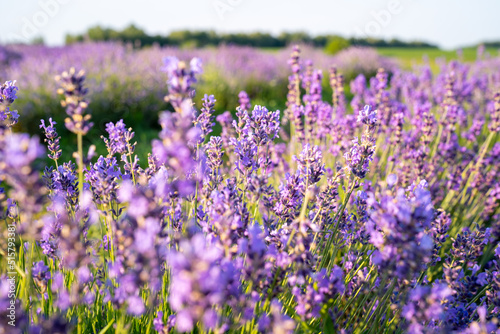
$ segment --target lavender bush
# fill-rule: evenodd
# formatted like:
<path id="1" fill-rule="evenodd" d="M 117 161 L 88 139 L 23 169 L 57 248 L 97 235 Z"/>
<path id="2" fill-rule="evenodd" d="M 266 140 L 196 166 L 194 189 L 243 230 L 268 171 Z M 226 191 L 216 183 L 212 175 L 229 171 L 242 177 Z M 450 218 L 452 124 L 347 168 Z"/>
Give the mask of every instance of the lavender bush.
<path id="1" fill-rule="evenodd" d="M 344 93 L 345 79 L 337 67 L 331 67 L 328 76 L 332 99 L 323 99 L 323 73 L 309 61 L 303 62 L 299 47 L 293 48 L 285 111 L 254 104 L 245 92 L 236 93 L 235 114 L 214 115 L 219 97 L 205 94 L 199 110 L 193 101 L 195 88 L 204 71 L 201 59 L 164 58 L 165 99 L 174 108 L 159 115 L 160 132 L 150 147 L 146 165 L 139 164 L 134 131 L 122 121 L 107 124 L 102 137 L 108 153 L 95 158 L 95 148 L 81 144 L 91 128 L 87 88 L 99 81 L 87 83 L 83 72 L 70 69 L 57 78 L 68 118 L 63 125 L 78 138 L 73 160 L 60 152 L 60 125 L 49 118 L 40 122 L 46 148 L 38 138 L 13 131 L 12 126 L 23 116 L 12 110 L 18 88 L 14 80 L 0 86 L 0 207 L 3 241 L 0 285 L 1 333 L 354 333 L 492 333 L 499 332 L 500 294 L 500 142 L 500 106 L 499 77 L 485 65 L 469 66 L 452 60 L 434 77 L 427 67 L 410 72 L 379 70 L 371 79 L 360 75 L 349 83 L 354 96 L 349 102 Z M 217 121 L 222 129 L 220 136 L 210 136 Z M 52 164 L 42 167 L 46 155 Z"/>
<path id="2" fill-rule="evenodd" d="M 36 135 L 38 119 L 52 117 L 56 122 L 63 123 L 65 118 L 57 113 L 47 112 L 55 109 L 59 103 L 56 91 L 59 86 L 52 78 L 73 67 L 86 70 L 89 105 L 96 126 L 83 141 L 100 146 L 97 140 L 107 123 L 126 119 L 137 124 L 136 129 L 140 134 L 143 129 L 154 128 L 158 125 L 157 111 L 172 107 L 163 101 L 165 80 L 160 70 L 161 64 L 158 59 L 169 56 L 174 56 L 180 59 L 200 58 L 204 64 L 204 73 L 197 85 L 197 96 L 194 100 L 201 105 L 204 94 L 216 96 L 218 102 L 215 108 L 218 113 L 234 109 L 239 97 L 233 92 L 244 90 L 258 103 L 273 109 L 283 109 L 283 97 L 286 93 L 288 72 L 286 63 L 290 50 L 266 51 L 248 47 L 222 46 L 216 48 L 194 49 L 181 49 L 170 47 L 153 47 L 137 50 L 125 45 L 114 43 L 86 43 L 60 47 L 48 47 L 37 45 L 10 45 L 0 49 L 0 78 L 16 78 L 20 88 L 18 104 L 23 111 L 24 122 L 19 123 L 15 129 Z M 396 63 L 386 58 L 378 56 L 373 49 L 367 49 L 357 53 L 362 57 L 355 68 L 341 57 L 326 56 L 320 50 L 304 46 L 303 53 L 315 62 L 316 66 L 326 71 L 334 62 L 343 73 L 373 73 L 381 66 L 388 70 L 396 69 Z M 67 132 L 62 128 L 63 152 L 66 146 Z M 154 132 L 146 138 L 148 142 L 154 137 Z M 323 86 L 328 90 L 328 82 L 324 79 Z M 148 148 L 144 146 L 140 151 L 144 151 Z M 5 58 L 6 64 L 1 62 Z"/>

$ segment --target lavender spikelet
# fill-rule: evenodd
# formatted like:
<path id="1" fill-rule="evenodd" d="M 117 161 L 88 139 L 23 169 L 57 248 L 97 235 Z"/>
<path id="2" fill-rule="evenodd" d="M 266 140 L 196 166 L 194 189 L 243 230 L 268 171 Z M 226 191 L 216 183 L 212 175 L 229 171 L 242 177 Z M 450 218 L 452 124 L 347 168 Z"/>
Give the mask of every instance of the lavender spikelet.
<path id="1" fill-rule="evenodd" d="M 388 80 L 388 76 L 386 71 L 382 68 L 379 68 L 376 75 L 375 86 L 376 98 L 375 102 L 378 107 L 382 102 L 382 94 L 387 87 Z"/>
<path id="2" fill-rule="evenodd" d="M 330 83 L 333 91 L 332 96 L 332 102 L 337 115 L 343 115 L 347 108 L 347 104 L 344 89 L 344 77 L 342 73 L 337 73 L 336 68 L 332 66 L 330 74 Z"/>
<path id="3" fill-rule="evenodd" d="M 404 190 L 400 189 L 395 197 L 385 195 L 378 204 L 371 196 L 368 200 L 368 204 L 374 208 L 370 214 L 370 220 L 367 224 L 367 230 L 370 234 L 370 241 L 378 250 L 373 253 L 372 261 L 389 274 L 402 279 L 411 279 L 414 273 L 419 273 L 430 259 L 433 247 L 432 238 L 425 232 L 430 226 L 434 213 L 429 192 L 426 188 L 425 183 L 420 183 L 406 197 Z"/>
<path id="4" fill-rule="evenodd" d="M 10 128 L 18 122 L 19 115 L 18 115 L 17 111 L 12 110 L 11 111 L 9 107 L 17 98 L 16 92 L 18 91 L 18 87 L 16 85 L 16 81 L 8 81 L 0 85 L 0 128 L 5 127 Z"/>
<path id="5" fill-rule="evenodd" d="M 32 276 L 34 280 L 36 285 L 39 287 L 42 294 L 45 293 L 47 287 L 47 283 L 51 278 L 51 273 L 48 266 L 45 265 L 43 261 L 39 261 L 35 263 L 33 263 L 32 272 Z"/>
<path id="6" fill-rule="evenodd" d="M 180 251 L 172 251 L 169 256 L 169 262 L 172 274 L 169 298 L 169 304 L 176 313 L 176 329 L 181 332 L 188 332 L 192 330 L 197 322 L 201 322 L 202 326 L 207 329 L 215 329 L 219 323 L 218 307 L 222 307 L 229 296 L 226 291 L 227 285 L 236 273 L 229 267 L 222 265 L 222 254 L 220 250 L 206 243 L 205 237 L 199 233 L 188 240 L 182 240 L 179 247 Z"/>
<path id="7" fill-rule="evenodd" d="M 289 173 L 285 174 L 285 178 L 284 182 L 280 184 L 279 191 L 279 196 L 277 201 L 273 209 L 277 216 L 281 218 L 284 222 L 291 220 L 295 218 L 302 204 L 303 196 L 305 190 L 303 181 L 299 174 L 290 175 Z"/>
<path id="8" fill-rule="evenodd" d="M 121 178 L 121 173 L 116 161 L 115 157 L 107 158 L 100 156 L 95 164 L 90 164 L 90 168 L 85 175 L 85 179 L 88 183 L 93 194 L 95 203 L 100 204 L 110 204 L 111 202 L 116 200 L 116 191 L 118 188 L 117 180 Z"/>
<path id="9" fill-rule="evenodd" d="M 153 140 L 152 145 L 153 153 L 161 164 L 168 168 L 169 177 L 173 179 L 169 184 L 173 192 L 177 191 L 180 196 L 187 196 L 195 192 L 196 178 L 201 178 L 202 172 L 200 165 L 195 159 L 195 148 L 193 144 L 199 139 L 199 129 L 192 126 L 191 118 L 177 113 L 171 113 L 165 112 L 160 115 L 160 122 L 162 129 L 160 136 L 160 140 Z"/>
<path id="10" fill-rule="evenodd" d="M 307 187 L 318 182 L 325 171 L 325 166 L 322 162 L 322 153 L 318 146 L 313 146 L 312 148 L 309 144 L 305 144 L 301 152 L 298 157 L 293 155 L 293 160 L 297 162 L 299 172 L 302 178 L 306 180 Z"/>
<path id="11" fill-rule="evenodd" d="M 119 120 L 115 125 L 111 122 L 106 124 L 106 130 L 109 135 L 109 139 L 102 136 L 107 148 L 108 152 L 108 158 L 116 154 L 131 154 L 134 150 L 137 143 L 131 144 L 130 142 L 133 138 L 135 134 L 131 128 L 126 129 L 126 125 L 124 124 L 123 120 Z"/>
<path id="12" fill-rule="evenodd" d="M 216 100 L 213 95 L 207 96 L 209 95 L 205 94 L 203 100 L 202 98 L 203 104 L 200 114 L 197 119 L 193 122 L 195 126 L 199 127 L 200 131 L 200 138 L 197 144 L 200 144 L 204 142 L 208 135 L 212 132 L 212 127 L 216 124 L 213 122 L 214 118 L 215 107 L 214 109 Z"/>
<path id="13" fill-rule="evenodd" d="M 57 164 L 57 160 L 60 158 L 62 150 L 60 148 L 59 142 L 61 137 L 57 133 L 55 126 L 57 123 L 50 118 L 49 119 L 49 126 L 45 126 L 45 122 L 42 118 L 40 128 L 43 128 L 46 139 L 43 140 L 47 143 L 47 147 L 49 151 L 48 157 L 53 160 Z"/>
<path id="14" fill-rule="evenodd" d="M 369 164 L 373 159 L 373 155 L 375 152 L 375 139 L 371 136 L 377 124 L 377 111 L 372 111 L 370 106 L 365 106 L 363 110 L 359 111 L 358 119 L 357 120 L 365 125 L 365 130 L 360 141 L 358 137 L 352 141 L 352 145 L 350 150 L 343 155 L 346 160 L 348 169 L 358 178 L 361 179 L 365 177 L 369 170 Z"/>
<path id="15" fill-rule="evenodd" d="M 86 135 L 93 125 L 90 121 L 92 115 L 88 114 L 84 114 L 87 112 L 88 104 L 85 97 L 89 90 L 84 87 L 85 76 L 85 72 L 82 70 L 77 73 L 73 67 L 68 71 L 64 71 L 60 76 L 56 76 L 56 80 L 61 86 L 57 92 L 65 97 L 61 102 L 61 106 L 66 107 L 66 112 L 69 117 L 65 119 L 65 125 L 68 130 L 76 134 Z"/>
<path id="16" fill-rule="evenodd" d="M 250 137 L 244 137 L 238 140 L 231 138 L 231 142 L 234 147 L 234 154 L 239 158 L 236 162 L 236 169 L 243 175 L 247 178 L 255 171 L 259 168 L 258 163 L 256 160 L 257 154 L 257 147 L 253 141 L 253 137 L 251 134 Z"/>
<path id="17" fill-rule="evenodd" d="M 290 120 L 294 120 L 294 112 L 292 109 L 293 106 L 298 106 L 301 104 L 300 87 L 300 76 L 301 66 L 299 61 L 300 59 L 300 48 L 296 45 L 295 45 L 292 52 L 291 57 L 288 62 L 288 63 L 292 70 L 292 74 L 289 78 L 288 90 L 287 99 L 287 108 L 286 117 Z"/>
<path id="18" fill-rule="evenodd" d="M 491 116 L 490 125 L 490 130 L 493 132 L 499 133 L 500 131 L 500 92 L 497 92 L 494 97 L 493 102 L 493 112 Z"/>
<path id="19" fill-rule="evenodd" d="M 251 125 L 258 140 L 258 145 L 263 146 L 271 142 L 275 139 L 279 137 L 280 123 L 280 110 L 273 111 L 269 111 L 266 107 L 260 106 L 255 106 L 251 116 L 252 121 Z"/>
<path id="20" fill-rule="evenodd" d="M 46 168 L 45 173 L 45 179 L 47 187 L 52 193 L 48 196 L 53 200 L 56 198 L 62 198 L 66 204 L 68 213 L 75 210 L 78 203 L 79 192 L 78 187 L 78 178 L 75 173 L 75 165 L 70 162 L 61 164 L 54 170 L 51 168 Z"/>
<path id="21" fill-rule="evenodd" d="M 282 306 L 279 301 L 273 300 L 271 303 L 271 311 L 269 315 L 264 313 L 258 320 L 258 326 L 259 332 L 265 333 L 280 334 L 292 334 L 296 326 L 294 321 L 289 317 L 282 313 Z"/>
<path id="22" fill-rule="evenodd" d="M 432 258 L 430 266 L 433 266 L 442 260 L 439 254 L 443 244 L 445 243 L 449 236 L 448 234 L 451 224 L 451 216 L 441 209 L 436 210 L 436 216 L 432 222 L 432 226 L 430 230 L 430 234 L 432 235 L 434 243 Z"/>
<path id="23" fill-rule="evenodd" d="M 225 150 L 229 153 L 231 148 L 230 139 L 230 138 L 235 137 L 235 132 L 233 126 L 233 118 L 230 112 L 228 111 L 227 111 L 217 116 L 216 119 L 221 125 L 222 129 L 221 135 L 222 141 L 224 145 Z"/>
<path id="24" fill-rule="evenodd" d="M 248 95 L 245 91 L 241 91 L 238 95 L 239 101 L 239 107 L 243 110 L 247 110 L 247 111 L 251 110 L 251 103 L 250 99 Z"/>
<path id="25" fill-rule="evenodd" d="M 223 179 L 220 170 L 223 164 L 222 158 L 224 154 L 222 150 L 223 143 L 221 137 L 210 137 L 210 141 L 206 144 L 205 150 L 207 157 L 207 168 L 208 166 L 207 175 L 208 179 L 204 185 L 204 192 L 207 197 L 210 193 L 220 185 Z"/>
<path id="26" fill-rule="evenodd" d="M 409 292 L 409 300 L 403 308 L 402 313 L 403 317 L 408 321 L 408 328 L 407 330 L 409 334 L 415 334 L 427 332 L 427 324 L 437 323 L 441 323 L 444 317 L 444 311 L 443 303 L 451 296 L 452 290 L 445 284 L 437 284 L 432 287 L 422 286 L 418 286 Z"/>
<path id="27" fill-rule="evenodd" d="M 300 142 L 303 142 L 305 139 L 305 129 L 304 124 L 303 117 L 305 113 L 305 109 L 304 106 L 300 105 L 294 105 L 296 104 L 292 105 L 290 109 L 293 122 L 294 122 L 296 134 Z"/>
<path id="28" fill-rule="evenodd" d="M 202 61 L 198 58 L 193 58 L 190 62 L 190 68 L 188 71 L 186 63 L 175 57 L 167 57 L 163 59 L 164 65 L 161 69 L 164 72 L 166 72 L 169 78 L 167 82 L 169 93 L 165 98 L 165 102 L 170 102 L 174 108 L 176 112 L 182 113 L 186 115 L 190 115 L 193 113 L 192 100 L 194 96 L 194 90 L 192 87 L 197 81 L 196 76 L 202 73 Z"/>
<path id="29" fill-rule="evenodd" d="M 322 72 L 319 70 L 315 70 L 317 71 L 312 72 L 311 79 L 309 87 L 309 93 L 303 97 L 305 103 L 305 107 L 304 111 L 305 121 L 307 125 L 307 129 L 308 139 L 311 140 L 314 132 L 317 127 L 316 125 L 318 118 L 319 108 L 319 104 L 322 98 L 322 89 L 321 85 L 322 79 Z"/>
<path id="30" fill-rule="evenodd" d="M 18 87 L 16 86 L 16 82 L 15 80 L 13 81 L 6 81 L 4 84 L 0 85 L 0 104 L 2 105 L 2 109 L 9 105 L 13 103 L 17 99 L 17 95 L 16 94 L 18 90 Z"/>

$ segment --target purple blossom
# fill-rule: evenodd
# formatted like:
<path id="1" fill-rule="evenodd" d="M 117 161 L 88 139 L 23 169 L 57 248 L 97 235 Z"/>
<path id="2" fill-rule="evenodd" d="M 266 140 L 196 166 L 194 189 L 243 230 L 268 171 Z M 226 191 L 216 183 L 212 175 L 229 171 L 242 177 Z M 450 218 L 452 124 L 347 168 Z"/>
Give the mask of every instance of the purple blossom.
<path id="1" fill-rule="evenodd" d="M 32 275 L 35 280 L 38 284 L 46 284 L 49 279 L 51 278 L 51 274 L 48 266 L 45 265 L 43 261 L 39 261 L 35 263 L 33 263 L 32 271 Z"/>
<path id="2" fill-rule="evenodd" d="M 56 122 L 52 121 L 52 118 L 49 118 L 50 125 L 48 126 L 45 125 L 45 122 L 42 118 L 40 128 L 43 128 L 46 139 L 43 141 L 47 142 L 47 146 L 50 153 L 48 157 L 56 162 L 60 157 L 62 152 L 59 144 L 60 138 L 55 128 Z"/>
<path id="3" fill-rule="evenodd" d="M 222 252 L 213 246 L 207 244 L 203 235 L 197 234 L 190 239 L 181 241 L 180 246 L 180 251 L 172 251 L 169 256 L 169 261 L 172 269 L 171 286 L 169 298 L 169 303 L 173 310 L 177 312 L 176 321 L 176 327 L 180 332 L 192 331 L 196 322 L 200 321 L 206 329 L 214 329 L 217 324 L 218 314 L 213 308 L 224 305 L 225 300 L 229 298 L 226 291 L 227 284 L 236 272 L 224 271 L 221 266 Z"/>
<path id="4" fill-rule="evenodd" d="M 188 70 L 185 62 L 177 60 L 179 59 L 171 56 L 163 58 L 164 66 L 160 69 L 168 74 L 168 86 L 169 92 L 165 99 L 166 101 L 171 103 L 175 110 L 184 114 L 185 115 L 191 115 L 193 111 L 191 99 L 194 97 L 194 90 L 192 87 L 197 81 L 196 76 L 202 73 L 202 61 L 198 58 L 193 58 L 190 63 L 190 69 Z"/>
<path id="5" fill-rule="evenodd" d="M 357 118 L 357 121 L 370 127 L 372 127 L 377 124 L 378 119 L 377 118 L 377 111 L 372 110 L 371 106 L 367 105 L 363 108 L 364 109 L 359 111 L 359 114 Z"/>
<path id="6" fill-rule="evenodd" d="M 14 110 L 10 110 L 9 106 L 17 99 L 16 93 L 18 89 L 16 85 L 16 81 L 8 81 L 0 85 L 0 129 L 4 126 L 10 128 L 18 122 L 19 114 Z"/>
<path id="7" fill-rule="evenodd" d="M 85 175 L 85 179 L 89 185 L 94 197 L 94 201 L 98 204 L 110 204 L 111 202 L 116 200 L 116 191 L 118 188 L 118 181 L 121 177 L 121 172 L 116 160 L 114 157 L 107 158 L 100 156 L 95 164 L 91 164 Z"/>
<path id="8" fill-rule="evenodd" d="M 195 126 L 199 127 L 200 131 L 200 138 L 198 143 L 200 144 L 204 142 L 208 135 L 212 132 L 212 127 L 216 124 L 213 122 L 214 118 L 213 113 L 214 115 L 215 110 L 214 106 L 216 101 L 214 96 L 205 94 L 204 98 L 202 99 L 203 103 L 200 114 L 194 122 Z"/>
<path id="9" fill-rule="evenodd" d="M 430 260 L 433 247 L 433 239 L 425 232 L 430 226 L 434 213 L 428 189 L 418 187 L 407 195 L 403 189 L 399 189 L 395 197 L 387 195 L 382 197 L 378 203 L 372 196 L 368 200 L 368 205 L 374 207 L 370 214 L 370 219 L 367 223 L 367 230 L 370 235 L 370 242 L 378 249 L 373 253 L 372 261 L 387 273 L 402 279 L 406 279 L 421 271 Z"/>
<path id="10" fill-rule="evenodd" d="M 16 86 L 16 82 L 15 80 L 13 81 L 6 81 L 4 84 L 0 85 L 0 104 L 7 105 L 11 104 L 17 99 L 16 92 L 18 91 L 18 87 Z"/>
<path id="11" fill-rule="evenodd" d="M 307 182 L 307 187 L 318 182 L 325 171 L 325 166 L 322 162 L 322 154 L 318 146 L 313 146 L 312 148 L 309 144 L 305 144 L 301 152 L 298 157 L 294 155 L 293 160 L 297 161 L 298 170 L 302 178 Z"/>
<path id="12" fill-rule="evenodd" d="M 238 95 L 239 101 L 239 107 L 243 110 L 247 110 L 248 112 L 251 108 L 251 103 L 250 99 L 248 95 L 245 91 L 241 91 Z"/>
<path id="13" fill-rule="evenodd" d="M 84 87 L 85 76 L 85 72 L 82 70 L 77 73 L 75 69 L 72 68 L 68 71 L 64 71 L 61 75 L 56 77 L 56 81 L 59 83 L 61 88 L 58 89 L 58 93 L 64 95 L 65 99 L 61 101 L 61 105 L 66 108 L 66 112 L 69 117 L 65 119 L 65 125 L 68 130 L 74 133 L 85 135 L 92 128 L 93 124 L 90 120 L 92 115 L 88 114 L 84 114 L 87 112 L 88 104 L 86 97 L 88 89 Z"/>
<path id="14" fill-rule="evenodd" d="M 108 150 L 110 156 L 111 156 L 117 153 L 120 154 L 125 154 L 133 152 L 135 144 L 130 144 L 130 142 L 134 136 L 134 133 L 131 128 L 127 129 L 122 119 L 115 124 L 111 122 L 106 124 L 106 130 L 109 134 L 109 138 L 103 138 Z"/>
<path id="15" fill-rule="evenodd" d="M 443 303 L 452 295 L 452 290 L 445 284 L 437 284 L 431 287 L 423 286 L 418 286 L 409 292 L 409 299 L 407 303 L 403 308 L 402 313 L 403 317 L 408 321 L 408 333 L 416 334 L 424 332 L 435 323 L 440 323 L 444 318 L 444 311 Z"/>

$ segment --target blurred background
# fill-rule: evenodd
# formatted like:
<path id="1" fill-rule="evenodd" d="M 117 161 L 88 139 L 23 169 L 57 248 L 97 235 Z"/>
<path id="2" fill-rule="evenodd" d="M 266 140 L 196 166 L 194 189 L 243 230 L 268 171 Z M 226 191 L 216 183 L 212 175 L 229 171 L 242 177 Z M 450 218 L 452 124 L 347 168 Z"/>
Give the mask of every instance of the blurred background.
<path id="1" fill-rule="evenodd" d="M 333 1 L 217 0 L 166 1 L 24 0 L 4 4 L 0 30 L 0 81 L 16 80 L 20 89 L 15 106 L 21 115 L 17 130 L 40 135 L 40 119 L 52 117 L 59 123 L 58 130 L 63 136 L 63 150 L 72 152 L 75 138 L 64 133 L 64 111 L 61 105 L 54 76 L 72 67 L 86 71 L 92 117 L 96 125 L 86 138 L 86 145 L 95 144 L 103 151 L 100 138 L 107 122 L 122 119 L 135 130 L 143 163 L 151 139 L 158 135 L 158 111 L 170 108 L 163 98 L 166 93 L 166 74 L 160 71 L 163 56 L 176 56 L 184 61 L 198 56 L 204 61 L 204 73 L 197 87 L 196 101 L 198 106 L 204 94 L 215 94 L 217 114 L 229 109 L 234 112 L 240 91 L 245 89 L 254 104 L 262 104 L 273 110 L 285 108 L 289 70 L 287 64 L 292 45 L 300 43 L 303 53 L 302 58 L 312 60 L 315 67 L 324 70 L 324 96 L 331 94 L 327 73 L 331 66 L 336 66 L 346 79 L 345 92 L 350 97 L 349 82 L 360 74 L 370 77 L 382 66 L 390 73 L 427 65 L 435 74 L 451 58 L 470 63 L 479 58 L 494 68 L 499 68 L 500 24 L 496 14 L 500 11 L 500 2 L 492 0 L 467 1 L 463 0 L 339 0 Z"/>

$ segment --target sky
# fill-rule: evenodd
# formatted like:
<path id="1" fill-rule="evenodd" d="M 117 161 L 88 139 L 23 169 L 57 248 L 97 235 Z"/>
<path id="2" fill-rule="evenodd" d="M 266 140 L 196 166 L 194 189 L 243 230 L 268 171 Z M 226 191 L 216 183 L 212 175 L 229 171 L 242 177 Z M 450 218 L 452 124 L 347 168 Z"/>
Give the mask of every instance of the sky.
<path id="1" fill-rule="evenodd" d="M 165 34 L 179 29 L 212 30 L 220 32 L 253 32 L 257 31 L 273 33 L 303 31 L 312 35 L 325 34 L 337 34 L 349 37 L 399 38 L 406 41 L 419 40 L 434 43 L 445 49 L 452 49 L 477 44 L 484 41 L 500 41 L 500 1 L 495 0 L 289 0 L 84 0 L 0 0 L 3 13 L 0 23 L 0 42 L 27 42 L 40 35 L 48 45 L 63 45 L 66 33 L 81 34 L 92 26 L 99 25 L 120 30 L 132 23 L 152 34 Z"/>

